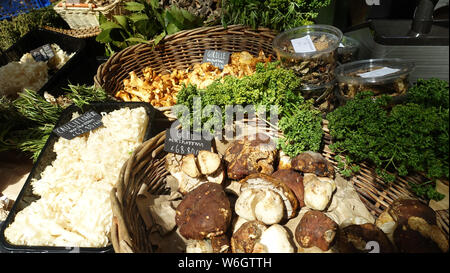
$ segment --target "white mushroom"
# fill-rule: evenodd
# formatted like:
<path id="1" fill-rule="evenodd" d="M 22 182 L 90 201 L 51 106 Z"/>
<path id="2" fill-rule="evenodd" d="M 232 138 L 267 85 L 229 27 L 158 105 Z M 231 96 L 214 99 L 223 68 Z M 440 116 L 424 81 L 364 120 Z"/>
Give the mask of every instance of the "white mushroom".
<path id="1" fill-rule="evenodd" d="M 270 253 L 294 253 L 294 249 L 292 245 L 289 240 L 289 236 L 287 232 L 281 225 L 276 224 L 271 226 L 263 232 L 260 239 L 258 243 L 264 247 L 265 252 Z M 256 244 L 254 248 L 257 248 Z"/>
<path id="2" fill-rule="evenodd" d="M 311 177 L 305 184 L 304 180 L 304 201 L 306 206 L 312 209 L 321 211 L 325 209 L 329 203 L 331 199 L 333 192 L 333 186 L 331 183 L 325 182 L 320 181 L 317 177 Z"/>
<path id="3" fill-rule="evenodd" d="M 270 190 L 266 189 L 258 193 L 257 199 L 257 203 L 255 207 L 255 213 L 256 219 L 268 225 L 279 223 L 282 219 L 284 214 L 284 205 L 280 195 Z"/>
<path id="4" fill-rule="evenodd" d="M 248 189 L 243 191 L 242 191 L 235 204 L 235 210 L 236 214 L 245 219 L 248 221 L 251 221 L 256 220 L 255 209 L 256 205 L 258 201 L 257 197 L 259 190 L 255 189 Z"/>

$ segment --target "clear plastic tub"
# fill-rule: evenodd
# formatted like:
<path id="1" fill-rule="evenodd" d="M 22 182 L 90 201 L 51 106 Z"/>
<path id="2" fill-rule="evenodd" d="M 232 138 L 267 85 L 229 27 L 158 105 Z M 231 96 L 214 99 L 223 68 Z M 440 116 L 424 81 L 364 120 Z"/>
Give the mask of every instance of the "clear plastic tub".
<path id="1" fill-rule="evenodd" d="M 372 91 L 375 96 L 388 95 L 395 97 L 405 96 L 410 84 L 409 77 L 415 66 L 413 62 L 400 59 L 371 59 L 365 60 L 357 61 L 341 65 L 337 67 L 335 72 L 339 87 L 339 95 L 346 100 L 354 98 L 359 93 L 363 91 Z"/>
<path id="2" fill-rule="evenodd" d="M 291 69 L 302 79 L 303 89 L 313 89 L 325 85 L 334 81 L 334 71 L 337 64 L 337 49 L 342 39 L 343 35 L 341 31 L 335 27 L 327 25 L 308 25 L 288 30 L 276 36 L 273 42 L 273 47 L 278 59 L 281 63 L 283 67 Z M 297 45 L 295 51 L 293 43 Z M 302 39 L 302 43 L 297 42 Z M 311 46 L 311 41 L 314 46 Z M 310 46 L 308 51 L 308 45 Z"/>
<path id="3" fill-rule="evenodd" d="M 351 62 L 356 61 L 358 57 L 360 45 L 360 42 L 357 40 L 347 36 L 344 36 L 342 40 L 340 45 L 337 50 L 338 58 L 338 63 L 343 64 Z"/>

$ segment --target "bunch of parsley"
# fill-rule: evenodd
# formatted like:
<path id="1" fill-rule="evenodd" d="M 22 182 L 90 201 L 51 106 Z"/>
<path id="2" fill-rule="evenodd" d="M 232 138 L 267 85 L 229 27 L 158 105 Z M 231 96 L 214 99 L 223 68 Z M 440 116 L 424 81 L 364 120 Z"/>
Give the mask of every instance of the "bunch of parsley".
<path id="1" fill-rule="evenodd" d="M 387 182 L 394 182 L 396 175 L 405 176 L 412 171 L 422 172 L 432 180 L 449 177 L 449 108 L 430 106 L 435 98 L 431 96 L 427 99 L 423 96 L 417 96 L 420 92 L 416 89 L 421 87 L 425 91 L 436 86 L 436 82 L 427 82 L 425 86 L 419 87 L 424 82 L 419 82 L 414 88 L 415 95 L 410 97 L 410 101 L 405 104 L 396 105 L 390 109 L 390 97 L 385 96 L 374 99 L 371 92 L 359 93 L 357 97 L 328 115 L 330 133 L 334 142 L 330 147 L 334 152 L 345 155 L 352 162 L 372 162 L 376 167 L 376 172 Z M 430 189 L 428 184 L 421 187 L 417 184 L 411 189 L 422 197 L 439 200 L 443 196 Z"/>

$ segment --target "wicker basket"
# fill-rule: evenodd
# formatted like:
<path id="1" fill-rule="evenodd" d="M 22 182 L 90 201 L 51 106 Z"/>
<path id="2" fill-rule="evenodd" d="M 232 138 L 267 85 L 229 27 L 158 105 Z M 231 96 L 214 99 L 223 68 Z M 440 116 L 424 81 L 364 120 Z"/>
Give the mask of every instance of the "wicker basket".
<path id="1" fill-rule="evenodd" d="M 114 15 L 118 15 L 123 13 L 122 5 L 123 0 L 116 0 L 112 3 L 108 5 L 96 7 L 89 2 L 88 7 L 71 7 L 66 5 L 66 0 L 61 0 L 58 4 L 54 6 L 54 10 L 67 22 L 71 29 L 83 29 L 95 27 L 99 27 L 98 17 L 101 12 L 106 18 L 111 19 Z"/>
<path id="2" fill-rule="evenodd" d="M 185 69 L 196 63 L 201 63 L 205 49 L 220 50 L 224 50 L 230 52 L 248 51 L 254 55 L 258 54 L 261 49 L 266 54 L 274 54 L 272 47 L 272 41 L 276 34 L 275 32 L 269 29 L 263 28 L 256 30 L 241 26 L 233 25 L 225 29 L 221 26 L 200 28 L 179 32 L 175 34 L 167 36 L 155 47 L 150 44 L 140 44 L 129 47 L 113 55 L 105 63 L 100 66 L 94 79 L 95 85 L 106 90 L 106 92 L 113 96 L 123 88 L 123 80 L 129 77 L 130 72 L 135 71 L 138 76 L 142 76 L 142 69 L 149 66 L 158 73 L 165 72 L 175 69 Z M 166 111 L 171 108 L 159 108 L 159 110 Z"/>
<path id="3" fill-rule="evenodd" d="M 97 36 L 101 31 L 100 27 L 95 27 L 80 29 L 67 29 L 48 27 L 50 26 L 44 26 L 45 29 L 56 32 L 64 34 L 72 37 L 84 39 L 84 38 L 88 38 Z"/>
<path id="4" fill-rule="evenodd" d="M 152 252 L 149 233 L 137 207 L 136 200 L 139 190 L 144 183 L 148 185 L 149 193 L 157 195 L 165 190 L 165 178 L 168 174 L 164 167 L 164 160 L 166 153 L 164 149 L 165 131 L 144 143 L 138 148 L 123 166 L 117 183 L 111 194 L 114 217 L 111 238 L 115 252 L 119 253 Z M 426 181 L 425 177 L 415 174 L 400 179 L 395 183 L 389 186 L 376 176 L 374 168 L 361 163 L 361 171 L 350 180 L 362 201 L 373 215 L 377 217 L 398 198 L 420 199 L 408 190 L 408 181 L 421 182 Z M 336 168 L 337 164 L 329 147 L 331 141 L 326 120 L 323 127 L 324 132 L 324 148 L 322 153 Z M 439 210 L 437 214 L 438 224 L 448 237 L 449 231 L 449 210 Z"/>

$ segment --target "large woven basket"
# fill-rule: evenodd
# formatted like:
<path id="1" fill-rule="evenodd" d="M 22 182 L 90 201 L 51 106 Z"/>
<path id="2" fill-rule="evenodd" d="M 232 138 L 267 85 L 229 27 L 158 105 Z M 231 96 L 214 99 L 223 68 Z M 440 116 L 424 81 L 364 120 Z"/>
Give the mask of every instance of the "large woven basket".
<path id="1" fill-rule="evenodd" d="M 117 183 L 111 193 L 114 217 L 111 238 L 115 252 L 122 253 L 152 252 L 152 246 L 146 226 L 139 212 L 136 202 L 139 190 L 144 183 L 148 186 L 148 193 L 156 195 L 161 194 L 165 189 L 165 179 L 168 174 L 164 167 L 164 160 L 167 153 L 164 150 L 165 131 L 142 144 L 133 154 L 123 166 Z M 393 184 L 389 185 L 376 175 L 373 167 L 361 163 L 361 171 L 350 180 L 362 201 L 376 218 L 392 204 L 394 200 L 401 198 L 417 199 L 423 201 L 413 194 L 408 188 L 408 181 L 423 182 L 426 178 L 416 173 L 402 178 Z M 334 153 L 328 148 L 332 141 L 325 120 L 323 127 L 324 133 L 324 147 L 322 153 L 336 168 L 337 164 L 334 158 Z M 437 214 L 438 224 L 448 237 L 449 231 L 449 210 L 439 210 Z"/>
<path id="2" fill-rule="evenodd" d="M 183 31 L 167 36 L 154 48 L 152 40 L 149 44 L 140 44 L 129 47 L 113 55 L 105 63 L 100 66 L 94 79 L 95 85 L 102 88 L 108 93 L 113 96 L 123 88 L 123 80 L 129 77 L 130 72 L 135 71 L 138 76 L 142 76 L 142 69 L 149 66 L 157 73 L 167 72 L 176 69 L 185 69 L 196 63 L 201 63 L 206 49 L 218 50 L 222 50 L 230 52 L 236 52 L 247 51 L 254 55 L 258 54 L 261 49 L 266 54 L 271 54 L 275 56 L 272 47 L 272 41 L 276 34 L 273 30 L 262 28 L 255 30 L 242 26 L 234 25 L 226 27 L 226 29 L 221 26 L 209 27 L 204 27 L 191 30 Z"/>
<path id="3" fill-rule="evenodd" d="M 97 7 L 90 3 L 86 5 L 88 7 L 68 6 L 66 4 L 66 0 L 61 0 L 58 4 L 54 6 L 54 10 L 65 20 L 72 29 L 87 29 L 95 27 L 99 27 L 98 17 L 101 12 L 106 18 L 111 19 L 115 15 L 123 14 L 124 10 L 121 4 L 125 0 L 116 0 L 108 5 Z"/>

